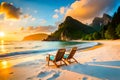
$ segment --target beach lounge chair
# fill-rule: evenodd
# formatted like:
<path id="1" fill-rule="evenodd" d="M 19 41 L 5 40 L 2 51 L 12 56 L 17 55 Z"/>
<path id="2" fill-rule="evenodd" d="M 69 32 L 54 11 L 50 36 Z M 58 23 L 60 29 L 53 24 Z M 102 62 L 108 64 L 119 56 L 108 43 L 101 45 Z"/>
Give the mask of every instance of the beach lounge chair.
<path id="1" fill-rule="evenodd" d="M 72 61 L 72 59 L 76 62 L 78 63 L 78 61 L 73 57 L 75 54 L 77 50 L 77 47 L 73 47 L 70 52 L 69 54 L 64 54 L 64 59 L 67 64 L 70 64 Z"/>
<path id="2" fill-rule="evenodd" d="M 46 57 L 46 61 L 49 63 L 47 65 L 49 66 L 49 64 L 50 61 L 54 63 L 56 67 L 58 67 L 57 62 L 60 62 L 61 65 L 63 61 L 65 64 L 66 66 L 66 64 L 63 59 L 63 57 L 65 53 L 66 49 L 59 49 L 56 54 L 54 57 L 54 55 L 50 55 L 50 54 Z"/>

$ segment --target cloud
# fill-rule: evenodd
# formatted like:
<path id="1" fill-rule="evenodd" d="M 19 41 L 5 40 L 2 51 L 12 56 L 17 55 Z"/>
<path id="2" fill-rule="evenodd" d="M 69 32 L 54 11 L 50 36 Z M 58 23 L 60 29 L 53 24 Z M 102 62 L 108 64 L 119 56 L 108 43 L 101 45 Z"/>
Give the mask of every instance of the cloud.
<path id="1" fill-rule="evenodd" d="M 24 29 L 24 27 L 20 27 L 20 31 L 23 31 Z"/>
<path id="2" fill-rule="evenodd" d="M 67 9 L 67 7 L 60 7 L 60 9 L 56 9 L 53 11 L 57 14 L 58 13 L 62 15 L 63 14 L 65 14 L 65 12 Z"/>
<path id="3" fill-rule="evenodd" d="M 28 28 L 27 26 L 27 30 L 34 30 L 34 27 L 33 26 L 29 26 Z"/>
<path id="4" fill-rule="evenodd" d="M 45 24 L 47 21 L 45 19 L 41 19 L 40 22 L 40 24 Z"/>
<path id="5" fill-rule="evenodd" d="M 60 9 L 56 9 L 54 10 L 55 14 L 54 13 L 53 18 L 57 18 L 56 19 L 61 15 L 64 15 L 67 9 L 67 7 L 60 7 Z"/>
<path id="6" fill-rule="evenodd" d="M 32 17 L 28 14 L 23 15 L 24 18 L 27 18 Z"/>
<path id="7" fill-rule="evenodd" d="M 34 29 L 35 32 L 42 32 L 49 33 L 53 32 L 56 28 L 56 27 L 50 25 L 48 26 L 39 26 Z"/>
<path id="8" fill-rule="evenodd" d="M 13 6 L 14 5 L 6 2 L 2 2 L 0 5 L 0 14 L 4 14 L 5 15 L 5 19 L 19 19 L 21 14 L 20 8 L 15 8 L 17 7 Z"/>
<path id="9" fill-rule="evenodd" d="M 0 15 L 0 20 L 3 20 L 4 19 L 4 15 L 2 15 L 4 14 Z"/>
<path id="10" fill-rule="evenodd" d="M 118 2 L 120 1 L 118 0 L 78 0 L 80 1 L 76 1 L 72 4 L 71 5 L 69 9 L 67 10 L 66 15 L 67 16 L 72 16 L 72 17 L 77 19 L 85 23 L 90 23 L 90 22 L 93 18 L 97 16 L 101 16 L 103 13 L 113 10 L 117 3 Z"/>
<path id="11" fill-rule="evenodd" d="M 58 14 L 54 14 L 52 17 L 56 19 L 59 17 Z"/>
<path id="12" fill-rule="evenodd" d="M 65 12 L 66 7 L 65 9 L 65 7 L 61 7 L 59 11 L 61 13 L 59 14 L 64 14 Z"/>
<path id="13" fill-rule="evenodd" d="M 59 26 L 64 20 L 59 20 L 61 21 L 56 21 L 55 24 L 55 26 Z"/>
<path id="14" fill-rule="evenodd" d="M 31 21 L 35 21 L 36 19 L 37 18 L 32 18 Z"/>
<path id="15" fill-rule="evenodd" d="M 28 34 L 35 33 L 33 34 L 38 33 L 50 33 L 56 30 L 57 28 L 53 26 L 49 25 L 47 26 L 39 26 L 35 27 L 33 26 L 29 26 L 25 28 L 26 27 L 20 27 L 20 30 L 18 30 L 22 33 L 27 33 Z"/>
<path id="16" fill-rule="evenodd" d="M 57 9 L 55 9 L 54 12 L 58 13 L 60 11 Z"/>

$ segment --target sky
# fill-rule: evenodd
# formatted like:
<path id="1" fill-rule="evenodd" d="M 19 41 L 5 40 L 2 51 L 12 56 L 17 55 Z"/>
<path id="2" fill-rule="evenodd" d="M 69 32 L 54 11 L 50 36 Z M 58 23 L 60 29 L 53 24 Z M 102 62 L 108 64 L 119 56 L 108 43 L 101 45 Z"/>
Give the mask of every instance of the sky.
<path id="1" fill-rule="evenodd" d="M 0 32 L 4 32 L 6 36 L 5 37 L 6 39 L 13 40 L 21 40 L 24 36 L 37 33 L 45 33 L 50 34 L 50 33 L 55 31 L 60 23 L 63 22 L 66 16 L 70 16 L 84 23 L 85 24 L 90 24 L 94 18 L 94 17 L 99 16 L 97 17 L 102 17 L 103 13 L 106 13 L 112 16 L 113 16 L 114 13 L 120 5 L 120 0 L 0 0 Z"/>

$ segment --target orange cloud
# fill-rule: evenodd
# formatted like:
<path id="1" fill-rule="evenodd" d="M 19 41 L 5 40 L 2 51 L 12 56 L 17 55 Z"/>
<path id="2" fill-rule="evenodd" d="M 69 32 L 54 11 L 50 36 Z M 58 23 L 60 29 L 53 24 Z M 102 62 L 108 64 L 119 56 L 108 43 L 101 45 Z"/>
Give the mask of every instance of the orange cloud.
<path id="1" fill-rule="evenodd" d="M 24 29 L 24 27 L 20 27 L 20 31 L 23 31 Z"/>
<path id="2" fill-rule="evenodd" d="M 56 27 L 52 26 L 48 25 L 50 26 L 40 26 L 36 27 L 30 26 L 26 28 L 21 27 L 20 29 L 20 33 L 22 31 L 24 33 L 30 33 L 28 34 L 33 33 L 50 33 L 54 31 L 55 29 L 56 31 Z"/>
<path id="3" fill-rule="evenodd" d="M 50 26 L 41 26 L 35 27 L 31 26 L 27 27 L 20 27 L 19 30 L 14 31 L 10 32 L 12 31 L 8 32 L 9 31 L 5 32 L 6 34 L 5 39 L 3 40 L 19 40 L 19 41 L 23 39 L 23 37 L 27 36 L 28 35 L 40 33 L 44 33 L 49 34 L 57 29 L 57 27 L 52 26 L 48 25 Z M 10 38 L 11 39 L 9 39 L 9 38 Z"/>
<path id="4" fill-rule="evenodd" d="M 58 14 L 54 14 L 53 17 L 53 18 L 57 19 L 59 17 Z"/>
<path id="5" fill-rule="evenodd" d="M 28 14 L 26 14 L 22 17 L 27 18 L 32 17 Z"/>
<path id="6" fill-rule="evenodd" d="M 34 30 L 34 27 L 33 26 L 29 26 L 28 28 L 27 26 L 27 30 Z"/>
<path id="7" fill-rule="evenodd" d="M 21 8 L 15 8 L 17 7 L 13 6 L 14 5 L 6 2 L 2 2 L 0 5 L 0 14 L 5 14 L 5 18 L 8 19 L 19 19 L 21 14 L 20 9 Z"/>
<path id="8" fill-rule="evenodd" d="M 115 6 L 115 1 L 113 0 L 78 0 L 80 1 L 75 1 L 70 7 L 67 11 L 66 14 L 66 16 L 71 16 L 76 19 L 78 19 L 78 20 L 83 22 L 86 23 L 90 23 L 90 22 L 93 18 L 97 16 L 101 16 L 103 13 L 108 11 L 114 8 L 112 7 Z"/>
<path id="9" fill-rule="evenodd" d="M 54 13 L 53 18 L 57 18 L 56 19 L 60 16 L 58 15 L 64 15 L 67 9 L 67 7 L 60 7 L 60 9 L 56 9 L 54 10 L 55 14 Z"/>
<path id="10" fill-rule="evenodd" d="M 36 27 L 32 30 L 30 31 L 37 33 L 50 33 L 56 29 L 56 27 L 52 26 L 39 26 L 37 27 Z"/>
<path id="11" fill-rule="evenodd" d="M 66 9 L 65 7 L 61 7 L 59 11 L 61 13 L 59 14 L 64 14 Z"/>

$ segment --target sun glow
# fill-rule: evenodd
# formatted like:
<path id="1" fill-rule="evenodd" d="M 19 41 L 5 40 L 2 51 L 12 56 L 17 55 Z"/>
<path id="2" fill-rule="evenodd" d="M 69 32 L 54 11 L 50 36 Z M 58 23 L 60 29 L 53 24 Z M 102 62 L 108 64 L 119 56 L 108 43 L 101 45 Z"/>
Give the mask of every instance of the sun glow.
<path id="1" fill-rule="evenodd" d="M 7 64 L 7 60 L 6 62 L 5 60 L 1 62 L 3 66 L 4 64 L 6 67 Z"/>
<path id="2" fill-rule="evenodd" d="M 6 60 L 2 60 L 4 61 L 1 61 L 0 67 L 5 69 L 6 68 L 8 67 L 8 62 Z"/>
<path id="3" fill-rule="evenodd" d="M 4 32 L 0 32 L 0 37 L 6 36 L 5 35 L 5 33 Z"/>

